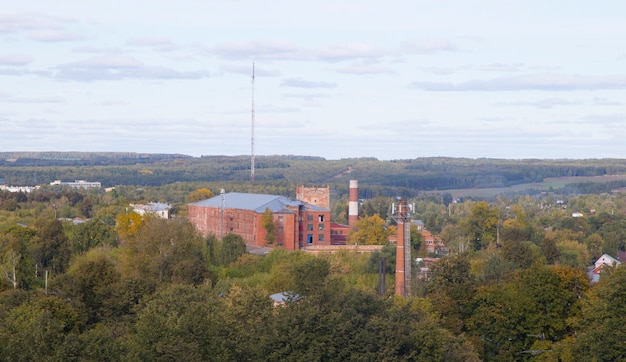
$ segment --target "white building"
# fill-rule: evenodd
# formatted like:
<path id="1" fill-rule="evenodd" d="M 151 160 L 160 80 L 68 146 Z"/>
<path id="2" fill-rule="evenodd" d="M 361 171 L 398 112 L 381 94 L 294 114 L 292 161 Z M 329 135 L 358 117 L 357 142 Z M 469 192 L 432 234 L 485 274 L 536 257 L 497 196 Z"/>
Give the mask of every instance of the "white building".
<path id="1" fill-rule="evenodd" d="M 146 204 L 132 204 L 129 206 L 133 207 L 133 211 L 142 216 L 149 214 L 155 215 L 161 218 L 166 219 L 170 219 L 170 211 L 172 207 L 171 205 L 164 203 L 150 202 Z"/>
<path id="2" fill-rule="evenodd" d="M 100 188 L 101 188 L 101 183 L 99 182 L 91 182 L 84 180 L 76 180 L 73 182 L 65 182 L 58 180 L 56 180 L 52 182 L 51 181 L 50 185 L 55 185 L 68 186 L 72 188 L 79 189 Z"/>

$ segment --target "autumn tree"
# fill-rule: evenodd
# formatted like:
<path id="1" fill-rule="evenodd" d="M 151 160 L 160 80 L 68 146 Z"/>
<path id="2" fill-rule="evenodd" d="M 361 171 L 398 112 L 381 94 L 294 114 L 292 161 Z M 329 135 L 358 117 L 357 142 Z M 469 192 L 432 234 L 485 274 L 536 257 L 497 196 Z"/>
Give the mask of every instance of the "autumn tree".
<path id="1" fill-rule="evenodd" d="M 133 211 L 126 211 L 128 212 L 118 214 L 116 217 L 116 231 L 119 236 L 123 241 L 137 233 L 141 226 L 143 222 L 142 216 L 137 213 Z"/>
<path id="2" fill-rule="evenodd" d="M 388 243 L 389 237 L 393 233 L 395 233 L 394 228 L 387 228 L 385 221 L 378 215 L 376 214 L 371 216 L 360 218 L 356 224 L 354 229 L 349 232 L 347 244 L 372 245 L 383 245 Z"/>
<path id="3" fill-rule="evenodd" d="M 189 193 L 186 198 L 186 201 L 189 203 L 195 202 L 211 198 L 214 196 L 210 189 L 206 188 L 201 188 Z"/>

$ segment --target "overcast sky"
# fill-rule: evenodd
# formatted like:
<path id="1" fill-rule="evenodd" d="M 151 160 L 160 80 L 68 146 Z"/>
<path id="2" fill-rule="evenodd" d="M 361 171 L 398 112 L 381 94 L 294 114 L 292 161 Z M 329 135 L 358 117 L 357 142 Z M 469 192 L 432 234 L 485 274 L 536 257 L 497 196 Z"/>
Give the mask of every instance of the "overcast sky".
<path id="1" fill-rule="evenodd" d="M 255 155 L 295 154 L 329 158 L 374 157 L 385 160 L 437 156 L 481 158 L 626 158 L 626 2 L 619 0 L 582 1 L 496 0 L 320 0 L 307 2 L 288 0 L 153 0 L 147 1 L 29 0 L 4 2 L 0 7 L 0 151 L 110 151 L 215 155 L 250 155 L 252 104 L 255 110 Z M 255 65 L 254 93 L 251 80 L 253 61 Z"/>

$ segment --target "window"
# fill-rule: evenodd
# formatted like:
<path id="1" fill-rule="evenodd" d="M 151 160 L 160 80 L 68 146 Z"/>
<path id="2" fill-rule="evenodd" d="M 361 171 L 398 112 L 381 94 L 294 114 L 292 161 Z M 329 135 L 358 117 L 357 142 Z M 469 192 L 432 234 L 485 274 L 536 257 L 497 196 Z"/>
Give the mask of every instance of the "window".
<path id="1" fill-rule="evenodd" d="M 283 218 L 285 217 L 282 216 L 278 216 L 277 219 L 278 222 L 283 222 Z"/>
<path id="2" fill-rule="evenodd" d="M 309 223 L 308 225 L 307 223 L 307 229 L 308 231 L 312 231 L 313 229 L 313 224 Z"/>
<path id="3" fill-rule="evenodd" d="M 313 215 L 309 214 L 308 216 L 307 214 L 307 219 L 308 221 L 312 221 L 313 219 Z"/>
<path id="4" fill-rule="evenodd" d="M 318 222 L 324 222 L 324 216 L 325 215 L 322 214 L 318 215 Z"/>
<path id="5" fill-rule="evenodd" d="M 318 241 L 324 241 L 324 234 L 318 234 Z"/>
<path id="6" fill-rule="evenodd" d="M 313 234 L 308 234 L 307 237 L 307 242 L 308 244 L 312 244 L 313 242 Z"/>
<path id="7" fill-rule="evenodd" d="M 322 223 L 318 224 L 318 230 L 323 231 L 324 229 L 324 224 L 320 224 Z"/>
<path id="8" fill-rule="evenodd" d="M 279 226 L 277 229 L 278 234 L 279 233 L 283 233 L 284 232 L 284 228 L 283 226 Z"/>

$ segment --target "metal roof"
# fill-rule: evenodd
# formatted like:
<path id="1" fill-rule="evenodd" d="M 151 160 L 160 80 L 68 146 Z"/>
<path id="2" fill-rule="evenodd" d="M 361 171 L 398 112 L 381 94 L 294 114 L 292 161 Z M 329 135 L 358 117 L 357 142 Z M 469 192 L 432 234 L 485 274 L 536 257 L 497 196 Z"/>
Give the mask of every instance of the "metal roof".
<path id="1" fill-rule="evenodd" d="M 286 207 L 293 207 L 303 206 L 310 210 L 327 211 L 328 209 L 323 208 L 298 200 L 283 196 L 262 194 L 240 193 L 233 192 L 224 194 L 224 208 L 229 209 L 251 210 L 261 214 L 268 208 L 273 212 L 293 212 Z M 218 208 L 222 208 L 222 194 L 212 198 L 192 203 L 190 204 L 196 206 Z"/>

